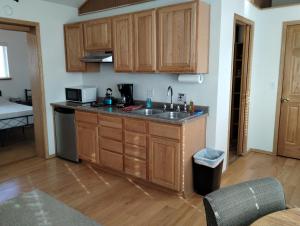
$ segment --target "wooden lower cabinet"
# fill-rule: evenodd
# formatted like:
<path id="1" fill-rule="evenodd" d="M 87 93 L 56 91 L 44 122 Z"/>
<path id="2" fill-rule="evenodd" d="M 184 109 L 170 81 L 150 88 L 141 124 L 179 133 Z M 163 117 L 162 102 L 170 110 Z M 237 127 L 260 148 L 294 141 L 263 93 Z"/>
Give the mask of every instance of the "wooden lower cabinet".
<path id="1" fill-rule="evenodd" d="M 147 180 L 146 172 L 147 171 L 146 166 L 147 165 L 145 160 L 143 160 L 136 158 L 125 156 L 124 165 L 125 163 L 124 169 L 125 167 L 125 173 L 126 173 L 133 176 Z"/>
<path id="2" fill-rule="evenodd" d="M 77 143 L 80 158 L 95 163 L 100 166 L 114 170 L 152 183 L 185 194 L 189 194 L 193 192 L 192 168 L 192 157 L 195 152 L 205 147 L 205 138 L 206 118 L 204 117 L 179 125 L 157 122 L 153 122 L 146 120 L 127 118 L 116 116 L 83 112 L 76 112 L 77 132 Z"/>
<path id="3" fill-rule="evenodd" d="M 79 157 L 80 159 L 89 161 L 94 163 L 98 163 L 98 155 L 99 151 L 98 146 L 99 148 L 98 139 L 98 129 L 97 124 L 93 124 L 84 122 L 77 122 L 76 124 L 77 140 L 77 146 Z"/>
<path id="4" fill-rule="evenodd" d="M 123 171 L 123 155 L 121 154 L 116 153 L 102 149 L 101 148 L 100 154 L 101 164 L 106 167 L 119 171 Z"/>
<path id="5" fill-rule="evenodd" d="M 180 189 L 180 143 L 177 141 L 175 141 L 164 138 L 152 137 L 151 135 L 149 143 L 149 177 L 150 181 L 154 183 L 162 186 L 168 188 L 179 191 Z"/>

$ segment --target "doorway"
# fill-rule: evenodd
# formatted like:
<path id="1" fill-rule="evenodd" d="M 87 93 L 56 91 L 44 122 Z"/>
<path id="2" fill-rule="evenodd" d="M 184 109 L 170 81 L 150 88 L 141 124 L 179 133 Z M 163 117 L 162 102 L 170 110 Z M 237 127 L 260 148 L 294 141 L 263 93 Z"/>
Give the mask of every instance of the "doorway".
<path id="1" fill-rule="evenodd" d="M 284 23 L 282 47 L 281 68 L 279 87 L 281 87 L 278 96 L 279 102 L 277 112 L 279 115 L 278 119 L 279 125 L 276 126 L 278 131 L 277 148 L 277 154 L 282 156 L 300 159 L 300 110 L 300 87 L 299 83 L 300 79 L 300 74 L 299 70 L 300 64 L 300 20 L 295 22 L 290 22 Z"/>
<path id="2" fill-rule="evenodd" d="M 230 164 L 237 160 L 238 156 L 243 154 L 247 152 L 248 123 L 249 108 L 250 86 L 250 71 L 252 47 L 253 31 L 254 23 L 251 21 L 238 15 L 235 15 L 234 24 L 233 52 L 232 73 L 231 101 L 230 120 L 229 146 L 229 150 L 228 163 Z"/>
<path id="3" fill-rule="evenodd" d="M 4 18 L 0 18 L 0 29 L 25 33 L 25 36 L 28 48 L 27 52 L 28 52 L 26 59 L 29 65 L 28 70 L 30 89 L 24 90 L 27 101 L 31 101 L 33 106 L 32 107 L 31 115 L 21 115 L 17 112 L 12 112 L 13 116 L 11 118 L 9 114 L 2 115 L 1 117 L 4 127 L 0 128 L 1 133 L 5 132 L 7 126 L 7 122 L 11 122 L 10 119 L 14 120 L 13 124 L 8 126 L 13 129 L 19 125 L 28 125 L 33 124 L 32 130 L 28 132 L 28 136 L 33 136 L 35 155 L 44 158 L 48 158 L 48 145 L 46 119 L 45 102 L 44 87 L 42 69 L 41 47 L 40 40 L 40 31 L 39 24 L 34 22 L 26 21 Z M 11 142 L 8 138 L 1 136 L 2 142 Z M 11 104 L 11 100 L 7 103 L 7 99 L 1 98 L 5 105 L 6 104 Z M 16 157 L 10 153 L 5 156 Z M 28 129 L 24 127 L 24 131 Z M 22 149 L 25 147 L 20 147 L 18 148 Z M 7 161 L 5 162 L 12 163 Z"/>

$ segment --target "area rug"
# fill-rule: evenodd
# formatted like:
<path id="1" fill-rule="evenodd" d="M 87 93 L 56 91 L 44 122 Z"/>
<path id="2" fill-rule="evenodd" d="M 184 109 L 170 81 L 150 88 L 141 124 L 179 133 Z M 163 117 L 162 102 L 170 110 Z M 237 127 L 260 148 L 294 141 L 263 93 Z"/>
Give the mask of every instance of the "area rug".
<path id="1" fill-rule="evenodd" d="M 33 192 L 24 193 L 17 197 L 13 199 L 7 201 L 0 206 L 0 226 L 100 226 L 96 222 L 88 218 L 79 212 L 67 206 L 61 202 L 53 198 L 45 193 L 38 190 L 31 191 Z"/>

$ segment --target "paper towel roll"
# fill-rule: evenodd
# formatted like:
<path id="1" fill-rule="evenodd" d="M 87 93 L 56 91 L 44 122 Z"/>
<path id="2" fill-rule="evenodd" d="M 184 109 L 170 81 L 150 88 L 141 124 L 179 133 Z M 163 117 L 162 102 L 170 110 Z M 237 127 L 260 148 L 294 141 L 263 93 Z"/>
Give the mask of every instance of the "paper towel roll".
<path id="1" fill-rule="evenodd" d="M 196 83 L 200 84 L 203 83 L 204 77 L 203 79 L 203 75 L 199 74 L 181 74 L 178 76 L 178 80 L 179 82 L 190 83 Z"/>

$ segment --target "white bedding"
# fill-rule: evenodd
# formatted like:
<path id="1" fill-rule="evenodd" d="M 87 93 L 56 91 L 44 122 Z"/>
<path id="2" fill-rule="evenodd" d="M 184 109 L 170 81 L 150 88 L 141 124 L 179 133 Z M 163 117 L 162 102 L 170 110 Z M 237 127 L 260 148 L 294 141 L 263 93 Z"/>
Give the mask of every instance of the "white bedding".
<path id="1" fill-rule="evenodd" d="M 32 107 L 11 102 L 6 99 L 2 97 L 0 97 L 0 129 L 4 129 L 32 124 L 33 124 L 33 116 L 29 115 L 33 115 Z"/>

